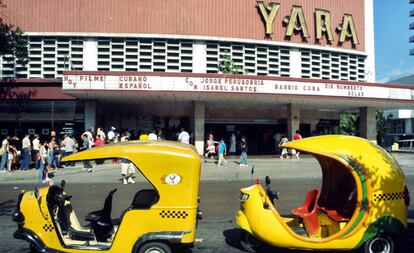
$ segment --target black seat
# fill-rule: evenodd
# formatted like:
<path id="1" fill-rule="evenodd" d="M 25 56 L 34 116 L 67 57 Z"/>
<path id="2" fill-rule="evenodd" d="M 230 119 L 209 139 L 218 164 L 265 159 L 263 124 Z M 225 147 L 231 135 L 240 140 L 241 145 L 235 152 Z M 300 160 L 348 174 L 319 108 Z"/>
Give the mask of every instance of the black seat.
<path id="1" fill-rule="evenodd" d="M 50 213 L 52 214 L 55 220 L 59 224 L 61 235 L 67 235 L 73 240 L 89 241 L 95 239 L 95 235 L 91 232 L 81 231 L 74 229 L 71 225 L 70 216 L 69 218 L 65 209 L 65 201 L 69 201 L 72 197 L 71 195 L 67 195 L 63 192 L 63 188 L 58 186 L 54 185 L 49 188 L 48 193 L 46 197 L 47 202 Z"/>
<path id="2" fill-rule="evenodd" d="M 112 235 L 114 231 L 114 227 L 111 218 L 112 203 L 113 195 L 117 190 L 116 188 L 110 192 L 106 198 L 104 203 L 104 207 L 100 210 L 94 211 L 89 213 L 85 218 L 85 220 L 91 222 L 91 227 L 96 237 L 97 241 L 102 242 L 106 242 Z"/>
<path id="3" fill-rule="evenodd" d="M 158 192 L 154 189 L 144 189 L 139 191 L 135 194 L 135 195 L 131 204 L 130 209 L 150 209 L 152 205 L 153 205 L 158 202 L 159 198 L 159 196 Z"/>

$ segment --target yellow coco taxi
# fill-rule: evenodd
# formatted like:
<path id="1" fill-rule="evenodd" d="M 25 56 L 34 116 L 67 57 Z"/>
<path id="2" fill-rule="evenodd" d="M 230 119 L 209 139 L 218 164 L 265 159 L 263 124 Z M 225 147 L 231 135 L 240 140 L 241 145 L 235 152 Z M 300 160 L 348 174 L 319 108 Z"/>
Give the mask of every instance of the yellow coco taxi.
<path id="1" fill-rule="evenodd" d="M 393 157 L 377 145 L 361 138 L 346 136 L 319 136 L 286 143 L 283 147 L 305 152 L 313 155 L 318 161 L 322 170 L 322 184 L 321 189 L 311 189 L 308 193 L 303 204 L 291 210 L 291 215 L 283 216 L 277 211 L 277 205 L 273 204 L 273 199 L 278 199 L 278 194 L 270 190 L 270 178 L 266 178 L 266 190 L 261 186 L 259 181 L 256 185 L 241 189 L 241 209 L 236 215 L 236 222 L 243 231 L 241 235 L 241 244 L 247 251 L 253 251 L 263 242 L 278 247 L 304 249 L 337 250 L 348 250 L 363 247 L 367 253 L 393 253 L 394 241 L 397 236 L 405 232 L 407 227 L 407 209 L 410 200 L 403 172 Z"/>
<path id="2" fill-rule="evenodd" d="M 103 209 L 89 213 L 85 219 L 91 224 L 86 227 L 81 226 L 70 202 L 71 196 L 64 191 L 64 183 L 60 186 L 55 185 L 31 191 L 22 192 L 19 196 L 16 210 L 13 215 L 13 220 L 18 223 L 18 230 L 14 233 L 15 238 L 26 240 L 30 243 L 32 249 L 41 252 L 117 252 L 150 253 L 148 252 L 169 253 L 174 245 L 190 246 L 194 243 L 195 237 L 196 224 L 201 214 L 198 210 L 198 200 L 200 169 L 200 159 L 194 147 L 190 145 L 164 141 L 142 142 L 137 141 L 104 146 L 94 149 L 77 153 L 64 158 L 64 162 L 74 161 L 95 160 L 110 158 L 120 158 L 127 159 L 135 165 L 154 188 L 141 190 L 136 193 L 131 204 L 121 215 L 119 224 L 114 224 L 111 215 L 112 202 L 116 189 L 110 192 L 103 205 Z"/>

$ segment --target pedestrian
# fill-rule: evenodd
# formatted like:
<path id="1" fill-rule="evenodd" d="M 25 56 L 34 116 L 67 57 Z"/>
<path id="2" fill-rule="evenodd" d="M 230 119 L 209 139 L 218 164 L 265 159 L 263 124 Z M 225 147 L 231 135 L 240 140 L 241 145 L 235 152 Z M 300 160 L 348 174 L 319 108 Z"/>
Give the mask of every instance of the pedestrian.
<path id="1" fill-rule="evenodd" d="M 48 171 L 51 171 L 53 167 L 56 171 L 57 165 L 56 157 L 54 151 L 56 145 L 55 140 L 55 138 L 51 138 L 47 145 L 48 150 L 47 152 L 48 156 L 47 167 L 48 167 Z"/>
<path id="2" fill-rule="evenodd" d="M 57 167 L 59 168 L 63 168 L 62 163 L 61 165 L 61 160 L 64 158 L 65 154 L 65 147 L 64 140 L 66 137 L 66 135 L 64 135 L 64 139 L 60 141 L 59 140 L 58 150 L 53 151 L 56 152 L 58 152 L 57 157 Z"/>
<path id="3" fill-rule="evenodd" d="M 48 171 L 45 165 L 46 165 L 46 160 L 48 156 L 46 148 L 46 146 L 49 144 L 46 142 L 43 144 L 39 142 L 38 145 L 38 149 L 39 151 L 35 158 L 39 163 L 39 169 L 38 171 L 39 181 L 44 183 L 49 181 L 51 180 L 48 176 Z"/>
<path id="4" fill-rule="evenodd" d="M 296 134 L 293 136 L 293 140 L 298 140 L 302 139 L 302 137 L 299 130 L 296 130 Z M 300 157 L 300 152 L 295 150 L 293 151 L 292 149 L 292 155 L 294 151 L 296 153 L 295 155 L 298 160 Z"/>
<path id="5" fill-rule="evenodd" d="M 9 144 L 8 152 L 8 156 L 7 171 L 10 172 L 12 171 L 13 166 L 16 162 L 17 154 L 17 150 L 15 146 Z M 12 138 L 15 139 L 17 139 L 17 137 Z"/>
<path id="6" fill-rule="evenodd" d="M 72 155 L 74 153 L 75 149 L 75 143 L 72 136 L 70 135 L 66 135 L 64 140 L 65 154 L 64 156 Z M 75 166 L 75 164 L 74 162 L 70 162 L 66 165 L 71 166 Z"/>
<path id="7" fill-rule="evenodd" d="M 282 137 L 282 134 L 278 132 L 277 131 L 273 137 L 275 145 L 275 152 L 278 153 L 280 152 L 280 149 L 279 144 Z"/>
<path id="8" fill-rule="evenodd" d="M 283 134 L 283 135 L 279 144 L 279 147 L 283 148 L 282 149 L 280 159 L 290 158 L 289 157 L 287 148 L 283 147 L 280 147 L 284 144 L 288 143 L 289 141 L 286 135 L 287 134 Z"/>
<path id="9" fill-rule="evenodd" d="M 206 142 L 206 151 L 205 156 L 206 158 L 211 157 L 213 160 L 214 158 L 215 153 L 216 155 L 215 148 L 215 143 L 213 134 L 209 134 L 209 137 L 207 141 Z"/>
<path id="10" fill-rule="evenodd" d="M 31 144 L 29 136 L 30 136 L 30 133 L 27 132 L 22 140 L 22 157 L 21 170 L 27 171 L 29 169 L 30 161 L 30 150 Z"/>
<path id="11" fill-rule="evenodd" d="M 153 141 L 158 139 L 156 133 L 157 132 L 153 129 L 149 135 L 148 138 L 148 140 Z"/>
<path id="12" fill-rule="evenodd" d="M 131 161 L 125 158 L 121 158 L 121 173 L 123 184 L 129 184 L 127 183 L 134 184 L 135 182 L 133 178 L 135 173 L 135 167 Z M 121 138 L 121 142 L 127 142 L 129 139 L 130 138 L 126 135 L 125 135 Z"/>
<path id="13" fill-rule="evenodd" d="M 83 141 L 83 144 L 81 148 L 80 148 L 82 151 L 91 149 L 92 147 L 91 141 L 90 140 L 88 134 L 84 133 L 81 137 Z M 90 161 L 88 160 L 86 160 L 82 162 L 85 170 L 86 168 L 88 172 L 91 173 L 92 171 L 92 165 Z"/>
<path id="14" fill-rule="evenodd" d="M 181 131 L 179 135 L 178 136 L 178 141 L 182 143 L 189 144 L 190 138 L 190 136 L 187 131 L 186 132 L 184 128 L 181 128 Z"/>
<path id="15" fill-rule="evenodd" d="M 230 154 L 234 155 L 236 152 L 236 137 L 234 133 L 232 133 L 230 139 L 230 145 L 229 154 Z"/>
<path id="16" fill-rule="evenodd" d="M 99 135 L 101 134 L 97 134 L 97 136 L 95 140 L 94 147 L 95 148 L 101 146 L 105 144 L 101 136 Z M 105 160 L 103 159 L 99 159 L 95 160 L 95 162 L 98 166 L 99 165 L 103 164 Z"/>
<path id="17" fill-rule="evenodd" d="M 39 143 L 40 143 L 39 139 L 39 135 L 35 133 L 34 138 L 32 141 L 33 158 L 33 159 L 35 162 L 35 169 L 38 170 L 40 165 L 40 161 L 37 159 L 39 152 Z"/>
<path id="18" fill-rule="evenodd" d="M 6 172 L 6 170 L 8 159 L 9 146 L 9 142 L 10 136 L 6 136 L 6 137 L 2 142 L 1 148 L 0 151 L 1 158 L 0 167 L 0 172 Z"/>
<path id="19" fill-rule="evenodd" d="M 241 139 L 240 143 L 241 151 L 239 166 L 248 166 L 247 157 L 248 147 L 246 138 L 243 136 Z"/>
<path id="20" fill-rule="evenodd" d="M 165 140 L 165 135 L 164 137 L 163 132 L 160 128 L 160 130 L 158 130 L 157 139 L 160 140 Z"/>
<path id="21" fill-rule="evenodd" d="M 110 129 L 110 130 L 107 134 L 108 139 L 108 143 L 111 143 L 115 141 L 115 132 L 116 128 L 112 126 Z"/>
<path id="22" fill-rule="evenodd" d="M 101 127 L 98 127 L 97 130 L 97 136 L 99 135 L 103 142 L 105 142 L 106 138 L 106 136 L 104 132 Z"/>
<path id="23" fill-rule="evenodd" d="M 227 152 L 227 148 L 223 136 L 220 140 L 219 145 L 218 143 L 219 148 L 218 153 L 219 153 L 219 157 L 217 165 L 218 167 L 222 165 L 226 165 L 227 163 L 227 162 L 224 157 L 226 156 Z"/>

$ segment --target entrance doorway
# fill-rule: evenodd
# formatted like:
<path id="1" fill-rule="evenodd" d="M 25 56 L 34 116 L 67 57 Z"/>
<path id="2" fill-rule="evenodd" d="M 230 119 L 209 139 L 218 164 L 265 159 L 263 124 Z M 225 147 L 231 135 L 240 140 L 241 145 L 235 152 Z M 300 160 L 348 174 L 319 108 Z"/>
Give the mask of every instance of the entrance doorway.
<path id="1" fill-rule="evenodd" d="M 206 139 L 211 132 L 214 136 L 215 140 L 217 141 L 224 136 L 227 147 L 230 148 L 230 138 L 232 133 L 235 133 L 236 137 L 236 154 L 240 154 L 240 141 L 243 136 L 247 137 L 248 149 L 248 155 L 265 155 L 276 154 L 274 135 L 278 132 L 281 133 L 286 133 L 287 127 L 286 123 L 278 124 L 255 124 L 235 123 L 237 124 L 229 123 L 205 123 L 205 133 Z"/>

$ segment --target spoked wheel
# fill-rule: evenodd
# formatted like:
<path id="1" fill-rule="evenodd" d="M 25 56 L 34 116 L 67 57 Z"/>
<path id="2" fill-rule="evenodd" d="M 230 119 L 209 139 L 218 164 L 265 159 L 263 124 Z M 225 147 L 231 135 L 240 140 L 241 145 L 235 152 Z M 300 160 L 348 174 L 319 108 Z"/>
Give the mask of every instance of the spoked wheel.
<path id="1" fill-rule="evenodd" d="M 243 230 L 240 235 L 240 241 L 242 248 L 248 252 L 255 253 L 261 245 L 261 242 L 256 238 L 252 235 L 246 231 Z"/>
<path id="2" fill-rule="evenodd" d="M 172 252 L 170 247 L 166 244 L 161 242 L 150 242 L 145 244 L 139 249 L 138 253 L 170 253 Z"/>
<path id="3" fill-rule="evenodd" d="M 365 243 L 365 253 L 393 253 L 394 249 L 394 243 L 391 237 L 387 236 L 378 236 L 370 240 Z"/>

